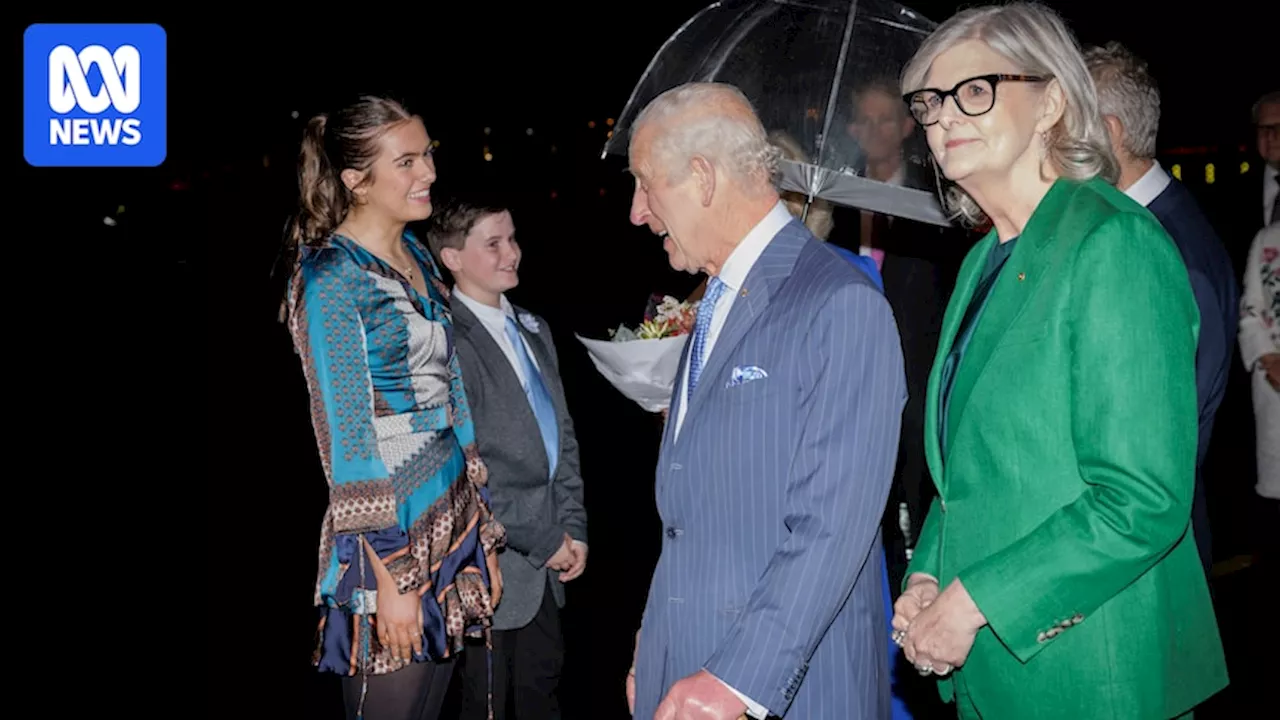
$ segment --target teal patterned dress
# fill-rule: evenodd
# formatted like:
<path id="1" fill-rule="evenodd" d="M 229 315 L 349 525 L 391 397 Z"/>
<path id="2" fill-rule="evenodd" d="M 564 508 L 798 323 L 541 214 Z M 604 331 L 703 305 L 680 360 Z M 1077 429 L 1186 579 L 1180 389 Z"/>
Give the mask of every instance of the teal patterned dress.
<path id="1" fill-rule="evenodd" d="M 406 665 L 378 642 L 376 628 L 376 578 L 359 540 L 362 536 L 376 551 L 403 593 L 415 592 L 422 598 L 424 651 L 413 662 L 439 661 L 462 650 L 464 637 L 487 628 L 491 618 L 489 562 L 504 540 L 504 530 L 491 513 L 484 465 L 477 453 L 472 420 L 455 352 L 446 292 L 433 258 L 410 232 L 402 238 L 429 282 L 425 297 L 387 264 L 350 239 L 335 233 L 322 243 L 301 248 L 289 286 L 289 326 L 309 389 L 312 422 L 330 495 L 321 530 L 315 602 L 322 610 L 314 662 L 321 671 L 346 675 L 390 673 Z"/>

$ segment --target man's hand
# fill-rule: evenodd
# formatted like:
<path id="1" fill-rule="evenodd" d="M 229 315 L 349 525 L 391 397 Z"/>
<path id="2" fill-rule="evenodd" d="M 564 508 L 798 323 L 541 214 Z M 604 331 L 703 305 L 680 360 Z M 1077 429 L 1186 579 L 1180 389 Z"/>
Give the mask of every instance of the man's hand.
<path id="1" fill-rule="evenodd" d="M 894 629 L 905 633 L 913 620 L 936 599 L 939 594 L 939 587 L 936 579 L 921 573 L 914 573 L 908 581 L 907 587 L 894 605 L 895 614 L 892 620 L 892 625 Z"/>
<path id="2" fill-rule="evenodd" d="M 633 654 L 633 661 L 628 673 L 625 684 L 627 701 L 630 714 L 634 715 L 635 697 L 636 688 L 635 681 L 636 664 L 638 656 L 638 649 L 640 638 L 640 631 L 637 630 Z"/>
<path id="3" fill-rule="evenodd" d="M 918 668 L 925 668 L 940 675 L 944 675 L 965 662 L 979 630 L 987 624 L 986 618 L 973 602 L 960 580 L 956 579 L 924 609 L 915 616 L 906 631 L 903 646 L 906 657 Z"/>
<path id="4" fill-rule="evenodd" d="M 571 540 L 571 550 L 573 554 L 573 560 L 569 568 L 560 574 L 559 578 L 561 582 L 568 582 L 573 580 L 580 576 L 585 570 L 587 562 L 588 547 L 586 543 L 576 540 Z"/>
<path id="5" fill-rule="evenodd" d="M 566 533 L 563 537 L 562 543 L 558 550 L 547 560 L 546 565 L 549 569 L 560 572 L 566 572 L 572 565 L 575 558 L 570 536 Z"/>
<path id="6" fill-rule="evenodd" d="M 1266 378 L 1271 385 L 1275 390 L 1280 391 L 1280 353 L 1269 353 L 1259 357 L 1258 364 L 1265 372 Z"/>
<path id="7" fill-rule="evenodd" d="M 657 710 L 653 720 L 736 720 L 744 715 L 748 708 L 725 684 L 705 670 L 701 670 L 673 684 Z"/>

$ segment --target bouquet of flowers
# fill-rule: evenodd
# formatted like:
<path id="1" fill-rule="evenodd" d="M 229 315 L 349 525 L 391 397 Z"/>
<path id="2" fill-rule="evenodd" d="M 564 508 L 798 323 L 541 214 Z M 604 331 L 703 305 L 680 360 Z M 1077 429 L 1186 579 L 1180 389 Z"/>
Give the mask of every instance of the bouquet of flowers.
<path id="1" fill-rule="evenodd" d="M 625 396 L 649 412 L 660 412 L 668 407 L 683 348 L 693 330 L 698 303 L 683 302 L 673 297 L 655 295 L 650 300 L 640 326 L 632 329 L 623 324 L 609 331 L 610 340 L 595 340 L 576 336 L 586 348 L 594 364 L 604 377 Z"/>

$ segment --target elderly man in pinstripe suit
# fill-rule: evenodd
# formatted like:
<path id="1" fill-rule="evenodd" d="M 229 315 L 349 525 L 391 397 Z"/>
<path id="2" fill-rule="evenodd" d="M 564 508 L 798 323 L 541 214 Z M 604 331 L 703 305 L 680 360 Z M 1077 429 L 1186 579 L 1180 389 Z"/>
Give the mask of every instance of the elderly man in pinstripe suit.
<path id="1" fill-rule="evenodd" d="M 879 525 L 893 472 L 906 390 L 901 345 L 890 306 L 870 279 L 815 238 L 781 203 L 772 181 L 777 158 L 749 102 L 735 87 L 693 83 L 673 89 L 656 98 L 635 121 L 630 142 L 630 164 L 636 183 L 630 219 L 662 236 L 672 267 L 710 276 L 675 385 L 656 475 L 656 501 L 664 527 L 663 547 L 651 583 L 627 690 L 634 717 L 649 720 L 789 717 L 877 720 L 889 717 L 890 691 Z"/>

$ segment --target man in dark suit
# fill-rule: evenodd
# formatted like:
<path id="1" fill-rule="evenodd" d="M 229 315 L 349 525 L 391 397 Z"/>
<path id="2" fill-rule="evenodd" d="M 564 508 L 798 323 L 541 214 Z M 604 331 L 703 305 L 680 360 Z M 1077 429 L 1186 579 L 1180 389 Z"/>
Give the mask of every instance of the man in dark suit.
<path id="1" fill-rule="evenodd" d="M 1246 171 L 1241 174 L 1227 191 L 1219 204 L 1217 222 L 1233 259 L 1237 276 L 1243 276 L 1249 251 L 1258 232 L 1265 226 L 1280 221 L 1280 89 L 1263 94 L 1251 108 L 1251 120 L 1255 137 L 1256 156 L 1249 160 Z"/>
<path id="2" fill-rule="evenodd" d="M 1225 393 L 1234 351 L 1240 291 L 1228 252 L 1190 192 L 1177 180 L 1169 176 L 1154 158 L 1160 108 L 1160 94 L 1146 64 L 1117 42 L 1090 49 L 1085 56 L 1098 90 L 1101 108 L 1121 170 L 1118 188 L 1155 214 L 1177 246 L 1186 266 L 1201 318 L 1196 359 L 1199 430 L 1192 522 L 1196 543 L 1207 575 L 1213 563 L 1203 472 L 1203 463 L 1214 425 L 1215 416 Z"/>
<path id="3" fill-rule="evenodd" d="M 581 576 L 587 561 L 586 516 L 577 445 L 559 374 L 557 353 L 548 326 L 540 317 L 511 304 L 504 294 L 517 285 L 521 255 L 511 214 L 503 205 L 460 200 L 439 211 L 428 234 L 431 250 L 452 273 L 455 282 L 451 297 L 457 352 L 473 416 L 479 452 L 487 465 L 493 512 L 506 528 L 507 546 L 499 558 L 504 590 L 493 619 L 492 681 L 495 719 L 548 720 L 561 717 L 557 692 L 564 653 L 559 613 L 565 602 L 564 583 Z M 483 645 L 469 647 L 464 658 L 463 718 L 486 718 L 490 661 Z"/>
<path id="4" fill-rule="evenodd" d="M 828 239 L 835 245 L 875 259 L 882 277 L 884 293 L 891 306 L 901 337 L 908 392 L 894 477 L 881 524 L 893 599 L 898 596 L 915 539 L 935 493 L 928 472 L 924 450 L 924 401 L 928 377 L 935 358 L 943 318 L 954 280 L 968 247 L 964 231 L 956 227 L 943 227 L 859 209 L 840 207 L 833 212 L 834 226 Z M 905 148 L 917 128 L 893 80 L 874 78 L 852 89 L 852 120 L 846 129 L 856 148 L 853 170 L 859 175 L 888 184 L 935 192 L 937 187 L 927 166 L 913 160 Z"/>

